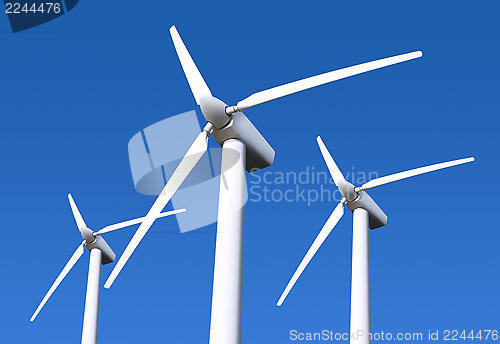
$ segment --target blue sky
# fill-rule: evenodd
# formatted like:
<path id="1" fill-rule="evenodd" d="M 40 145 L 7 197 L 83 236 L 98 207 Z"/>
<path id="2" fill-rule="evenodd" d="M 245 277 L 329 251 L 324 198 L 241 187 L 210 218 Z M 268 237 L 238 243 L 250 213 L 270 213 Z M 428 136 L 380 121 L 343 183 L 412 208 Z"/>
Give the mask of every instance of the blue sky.
<path id="1" fill-rule="evenodd" d="M 341 169 L 388 174 L 415 167 L 474 155 L 477 162 L 388 185 L 369 192 L 390 218 L 386 227 L 370 232 L 372 332 L 498 329 L 500 300 L 498 212 L 498 162 L 499 56 L 497 14 L 500 8 L 496 2 L 361 2 L 250 2 L 104 2 L 84 0 L 68 14 L 32 30 L 12 35 L 6 16 L 0 21 L 3 131 L 0 140 L 2 151 L 2 222 L 5 240 L 0 255 L 2 269 L 0 326 L 5 343 L 63 343 L 80 341 L 88 258 L 86 253 L 32 324 L 27 320 L 80 241 L 65 195 L 71 191 L 91 229 L 145 214 L 155 199 L 135 192 L 128 163 L 127 142 L 141 129 L 167 117 L 197 108 L 169 37 L 168 28 L 175 24 L 214 95 L 231 104 L 257 91 L 338 68 L 421 49 L 423 58 L 361 75 L 261 105 L 245 112 L 277 152 L 274 164 L 263 172 L 300 172 L 308 168 L 327 171 L 314 138 L 321 134 Z M 249 202 L 246 209 L 243 317 L 243 343 L 289 343 L 289 331 L 348 331 L 352 216 L 347 213 L 311 263 L 281 308 L 274 306 L 285 285 L 335 205 L 328 202 Z M 100 343 L 208 343 L 215 234 L 215 225 L 180 235 L 174 218 L 156 222 L 110 290 L 102 290 L 98 337 Z M 105 237 L 117 254 L 121 254 L 136 228 L 130 228 Z M 102 284 L 113 267 L 103 266 Z M 291 185 L 272 185 L 283 191 Z"/>

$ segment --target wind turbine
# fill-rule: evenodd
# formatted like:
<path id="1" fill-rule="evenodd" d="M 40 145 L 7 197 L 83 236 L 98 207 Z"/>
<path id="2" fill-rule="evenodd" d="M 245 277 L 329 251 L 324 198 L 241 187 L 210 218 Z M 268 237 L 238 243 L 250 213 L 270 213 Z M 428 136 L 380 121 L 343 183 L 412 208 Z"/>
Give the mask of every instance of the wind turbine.
<path id="1" fill-rule="evenodd" d="M 255 93 L 232 106 L 228 106 L 222 101 L 213 96 L 174 26 L 169 29 L 175 48 L 185 75 L 195 99 L 207 121 L 206 125 L 184 156 L 141 224 L 114 268 L 104 286 L 106 288 L 110 287 L 131 255 L 160 213 L 206 151 L 210 132 L 222 149 L 221 174 L 218 214 L 210 335 L 210 344 L 230 344 L 241 343 L 241 312 L 244 202 L 246 193 L 245 169 L 249 172 L 268 167 L 273 163 L 275 152 L 259 132 L 241 111 L 269 101 L 324 84 L 383 67 L 421 57 L 422 53 L 418 51 L 361 64 L 311 77 Z"/>
<path id="2" fill-rule="evenodd" d="M 83 326 L 82 337 L 82 343 L 87 344 L 96 343 L 97 339 L 97 330 L 100 278 L 101 264 L 105 265 L 114 261 L 115 254 L 106 242 L 100 235 L 140 223 L 144 220 L 144 217 L 134 219 L 114 224 L 107 226 L 96 232 L 94 232 L 86 226 L 82 216 L 73 199 L 71 194 L 67 194 L 73 215 L 79 230 L 83 238 L 83 242 L 78 247 L 69 260 L 48 291 L 32 316 L 30 320 L 32 323 L 55 290 L 83 254 L 85 246 L 90 252 L 90 258 L 87 287 Z M 180 209 L 159 214 L 158 218 L 172 215 L 184 212 L 186 209 Z"/>
<path id="3" fill-rule="evenodd" d="M 384 226 L 388 220 L 386 215 L 365 191 L 372 188 L 393 182 L 426 173 L 474 161 L 473 157 L 435 164 L 389 175 L 371 180 L 359 187 L 356 187 L 347 181 L 333 159 L 319 135 L 317 141 L 324 159 L 334 182 L 343 197 L 332 213 L 302 260 L 278 301 L 276 305 L 281 306 L 290 291 L 310 261 L 343 215 L 345 205 L 353 214 L 352 264 L 351 299 L 351 335 L 355 334 L 351 339 L 351 343 L 362 344 L 370 343 L 370 298 L 369 275 L 369 251 L 368 228 L 373 229 Z"/>

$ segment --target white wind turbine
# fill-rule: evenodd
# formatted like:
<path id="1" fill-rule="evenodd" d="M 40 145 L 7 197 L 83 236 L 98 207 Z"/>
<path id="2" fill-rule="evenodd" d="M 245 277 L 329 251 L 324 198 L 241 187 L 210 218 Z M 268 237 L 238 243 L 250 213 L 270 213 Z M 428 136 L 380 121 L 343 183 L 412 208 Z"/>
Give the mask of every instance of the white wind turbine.
<path id="1" fill-rule="evenodd" d="M 100 235 L 140 223 L 144 220 L 144 217 L 134 219 L 107 226 L 96 232 L 88 228 L 71 195 L 72 194 L 68 194 L 71 209 L 78 228 L 84 240 L 78 247 L 69 260 L 48 291 L 30 319 L 32 323 L 55 290 L 83 254 L 85 246 L 90 252 L 90 258 L 86 296 L 82 337 L 82 344 L 89 344 L 96 343 L 97 339 L 97 329 L 99 300 L 100 278 L 101 264 L 107 264 L 113 262 L 115 258 L 115 254 L 106 242 Z M 159 214 L 158 218 L 185 212 L 185 209 L 180 209 Z"/>
<path id="2" fill-rule="evenodd" d="M 333 159 L 320 137 L 318 136 L 317 141 L 332 178 L 343 197 L 330 216 L 304 257 L 279 299 L 276 305 L 281 306 L 290 291 L 310 261 L 343 215 L 345 205 L 353 214 L 352 264 L 351 299 L 351 313 L 350 332 L 355 334 L 355 338 L 351 338 L 351 343 L 362 344 L 370 343 L 370 298 L 369 275 L 369 250 L 368 229 L 374 229 L 384 226 L 388 220 L 386 215 L 365 191 L 372 188 L 410 177 L 474 161 L 473 157 L 435 164 L 389 175 L 371 180 L 359 187 L 356 187 L 347 181 Z"/>
<path id="3" fill-rule="evenodd" d="M 210 344 L 232 344 L 239 343 L 241 339 L 242 258 L 243 254 L 243 206 L 246 198 L 245 169 L 250 172 L 270 166 L 274 159 L 275 152 L 254 126 L 241 111 L 266 102 L 327 83 L 398 63 L 421 57 L 422 53 L 418 51 L 361 64 L 311 77 L 255 93 L 239 102 L 234 106 L 229 106 L 213 96 L 174 26 L 170 30 L 175 48 L 185 75 L 195 99 L 207 121 L 206 125 L 184 156 L 141 224 L 111 273 L 104 287 L 109 288 L 159 214 L 207 150 L 208 136 L 210 132 L 222 149 L 221 175 L 218 216 L 210 332 Z"/>

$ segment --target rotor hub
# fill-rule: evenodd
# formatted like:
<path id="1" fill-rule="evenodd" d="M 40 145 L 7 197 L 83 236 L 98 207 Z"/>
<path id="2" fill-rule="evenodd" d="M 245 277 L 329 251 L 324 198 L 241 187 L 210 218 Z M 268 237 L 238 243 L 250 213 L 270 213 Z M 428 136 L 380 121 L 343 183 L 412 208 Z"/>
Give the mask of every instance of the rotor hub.
<path id="1" fill-rule="evenodd" d="M 342 180 L 338 182 L 338 188 L 343 197 L 348 201 L 346 202 L 351 202 L 355 200 L 358 196 L 358 194 L 355 190 L 355 186 L 352 184 L 344 180 Z"/>
<path id="2" fill-rule="evenodd" d="M 207 121 L 213 124 L 215 129 L 220 129 L 229 123 L 231 117 L 226 114 L 226 110 L 227 105 L 220 100 L 212 96 L 204 96 L 200 98 L 199 103 L 202 112 L 204 116 Z"/>
<path id="3" fill-rule="evenodd" d="M 86 227 L 81 227 L 83 228 L 79 228 L 81 235 L 88 245 L 89 244 L 95 241 L 95 238 L 93 234 L 94 234 L 92 230 Z"/>

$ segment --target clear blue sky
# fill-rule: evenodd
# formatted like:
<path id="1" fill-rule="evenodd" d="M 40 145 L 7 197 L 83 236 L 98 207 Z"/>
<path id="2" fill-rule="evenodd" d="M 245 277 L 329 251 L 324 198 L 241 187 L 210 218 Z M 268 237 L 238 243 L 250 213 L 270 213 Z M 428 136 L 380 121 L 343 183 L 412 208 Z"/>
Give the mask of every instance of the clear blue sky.
<path id="1" fill-rule="evenodd" d="M 127 154 L 127 142 L 138 130 L 167 117 L 197 108 L 167 32 L 175 24 L 215 96 L 231 104 L 262 89 L 361 62 L 422 49 L 424 58 L 327 85 L 245 111 L 276 151 L 275 163 L 263 172 L 300 172 L 308 168 L 327 171 L 314 139 L 321 135 L 343 171 L 375 171 L 382 175 L 437 162 L 475 155 L 477 162 L 389 185 L 369 192 L 390 218 L 386 227 L 370 232 L 372 324 L 373 332 L 498 329 L 500 300 L 498 208 L 499 88 L 498 2 L 357 2 L 351 6 L 340 2 L 143 2 L 82 0 L 70 13 L 37 28 L 12 35 L 6 16 L 0 21 L 2 118 L 1 216 L 3 229 L 0 327 L 4 343 L 75 343 L 80 341 L 88 258 L 87 253 L 65 280 L 32 325 L 28 319 L 80 240 L 65 194 L 72 192 L 89 226 L 95 229 L 146 213 L 154 199 L 134 191 Z M 281 308 L 274 306 L 280 293 L 335 205 L 330 203 L 249 202 L 246 210 L 243 318 L 243 343 L 288 343 L 290 329 L 348 331 L 352 216 L 345 216 L 311 263 Z M 111 289 L 101 291 L 99 343 L 208 343 L 215 234 L 215 225 L 180 235 L 174 218 L 155 223 Z M 136 228 L 107 235 L 108 244 L 120 255 Z M 102 284 L 113 266 L 104 266 Z M 292 185 L 272 185 L 282 191 Z"/>

